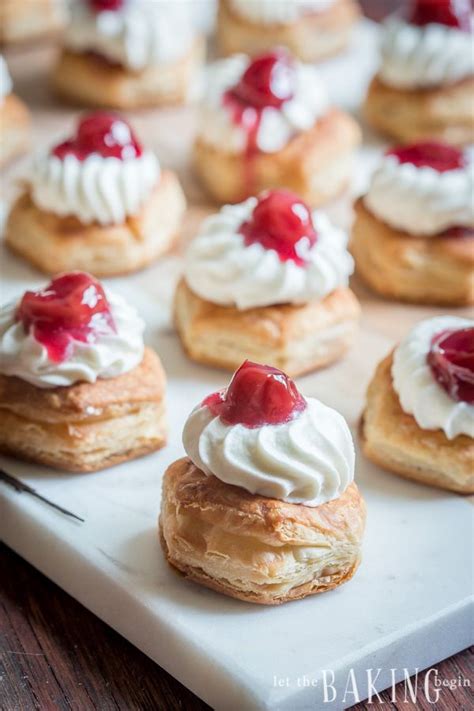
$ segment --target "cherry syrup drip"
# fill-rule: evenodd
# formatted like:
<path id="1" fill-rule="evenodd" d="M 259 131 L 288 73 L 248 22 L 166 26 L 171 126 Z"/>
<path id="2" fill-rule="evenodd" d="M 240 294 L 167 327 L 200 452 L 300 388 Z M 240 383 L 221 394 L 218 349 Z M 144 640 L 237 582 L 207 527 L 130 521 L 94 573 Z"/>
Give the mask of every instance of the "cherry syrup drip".
<path id="1" fill-rule="evenodd" d="M 251 62 L 237 84 L 225 92 L 223 96 L 223 105 L 230 113 L 233 122 L 244 130 L 247 136 L 247 141 L 245 154 L 248 189 L 252 192 L 251 187 L 254 182 L 252 170 L 248 167 L 259 152 L 258 143 L 258 135 L 264 109 L 270 107 L 280 110 L 284 103 L 292 99 L 294 94 L 294 64 L 289 54 L 283 50 L 276 50 L 257 57 Z"/>
<path id="2" fill-rule="evenodd" d="M 281 261 L 292 260 L 300 266 L 304 266 L 307 262 L 309 250 L 317 242 L 317 234 L 314 228 L 310 209 L 297 195 L 287 190 L 280 189 L 266 192 L 261 195 L 250 219 L 242 224 L 238 231 L 244 236 L 246 244 L 260 243 L 265 249 L 272 249 L 276 251 Z"/>
<path id="3" fill-rule="evenodd" d="M 464 155 L 462 151 L 450 145 L 432 141 L 427 141 L 394 148 L 387 151 L 386 155 L 396 157 L 400 163 L 410 163 L 416 167 L 430 167 L 441 173 L 466 167 L 466 163 Z"/>
<path id="4" fill-rule="evenodd" d="M 453 226 L 436 236 L 441 238 L 466 239 L 470 239 L 474 238 L 474 228 L 470 227 L 460 226 Z"/>
<path id="5" fill-rule="evenodd" d="M 62 362 L 70 356 L 75 342 L 94 343 L 100 335 L 114 333 L 116 329 L 107 299 L 100 283 L 90 275 L 82 272 L 71 272 L 55 278 L 43 289 L 37 292 L 27 291 L 23 296 L 16 313 L 16 320 L 21 321 L 26 332 L 32 332 L 36 340 L 46 347 L 50 359 L 55 362 Z"/>
<path id="6" fill-rule="evenodd" d="M 85 115 L 78 124 L 76 135 L 55 147 L 51 153 L 62 160 L 68 155 L 74 155 L 78 160 L 82 161 L 92 154 L 98 154 L 105 158 L 114 157 L 123 160 L 138 157 L 142 154 L 142 147 L 135 137 L 128 123 L 122 118 L 116 114 L 103 111 L 97 111 Z"/>
<path id="7" fill-rule="evenodd" d="M 306 408 L 306 401 L 298 391 L 294 382 L 279 369 L 266 365 L 259 364 L 246 360 L 235 373 L 227 389 L 212 394 L 203 401 L 201 405 L 208 407 L 213 415 L 220 418 L 224 423 L 231 425 L 240 424 L 251 429 L 261 427 L 265 425 L 276 425 L 285 423 L 291 420 Z"/>
<path id="8" fill-rule="evenodd" d="M 419 26 L 424 26 L 431 23 L 434 23 L 456 28 L 466 32 L 471 32 L 471 4 L 470 0 L 414 0 L 407 17 L 407 21 L 411 24 Z"/>
<path id="9" fill-rule="evenodd" d="M 124 0 L 89 0 L 89 4 L 91 8 L 95 12 L 112 11 L 116 11 L 121 9 L 124 4 Z"/>
<path id="10" fill-rule="evenodd" d="M 438 334 L 433 338 L 427 360 L 436 381 L 440 384 L 453 400 L 474 404 L 474 326 L 456 330 L 447 330 Z"/>

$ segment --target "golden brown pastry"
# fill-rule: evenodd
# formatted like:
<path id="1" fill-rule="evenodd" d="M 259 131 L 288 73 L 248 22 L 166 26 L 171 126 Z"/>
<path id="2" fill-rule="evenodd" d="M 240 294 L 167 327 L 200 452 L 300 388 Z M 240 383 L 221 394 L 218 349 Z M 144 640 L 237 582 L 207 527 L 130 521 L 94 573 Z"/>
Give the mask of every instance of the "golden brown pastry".
<path id="1" fill-rule="evenodd" d="M 356 203 L 351 249 L 355 259 L 357 272 L 372 289 L 384 296 L 410 302 L 459 306 L 474 303 L 474 204 L 472 200 L 473 174 L 467 157 L 459 150 L 446 144 L 425 142 L 392 149 L 385 154 L 373 176 L 367 194 Z"/>
<path id="2" fill-rule="evenodd" d="M 275 3 L 273 9 L 268 1 L 259 14 L 258 2 L 242 2 L 233 4 L 232 0 L 221 0 L 219 7 L 217 31 L 218 47 L 223 54 L 242 52 L 253 55 L 277 46 L 287 47 L 297 57 L 306 62 L 318 61 L 341 51 L 348 43 L 352 29 L 360 14 L 358 4 L 352 0 L 336 0 L 328 3 L 328 7 L 320 11 L 308 11 L 298 16 L 298 10 L 292 18 L 292 9 Z"/>
<path id="3" fill-rule="evenodd" d="M 57 34 L 63 28 L 65 21 L 65 3 L 61 0 L 1 0 L 0 5 L 0 44 L 14 44 L 35 41 Z"/>
<path id="4" fill-rule="evenodd" d="M 236 206 L 226 206 L 206 221 L 187 250 L 183 279 L 178 283 L 174 303 L 174 321 L 185 350 L 192 360 L 233 370 L 246 358 L 271 363 L 293 376 L 327 366 L 340 358 L 351 345 L 357 332 L 360 309 L 357 299 L 348 287 L 348 280 L 354 264 L 346 248 L 346 236 L 321 213 L 313 211 L 295 194 L 285 190 L 267 191 Z"/>
<path id="5" fill-rule="evenodd" d="M 64 47 L 53 75 L 53 86 L 58 94 L 66 100 L 100 108 L 130 109 L 184 103 L 195 96 L 205 52 L 205 42 L 197 34 L 188 8 L 185 3 L 168 0 L 157 2 L 130 2 L 123 0 L 76 0 L 71 7 L 71 17 L 64 36 Z"/>
<path id="6" fill-rule="evenodd" d="M 438 140 L 461 146 L 474 141 L 474 115 L 472 109 L 474 101 L 474 55 L 472 51 L 471 8 L 470 0 L 459 0 L 455 3 L 440 3 L 429 0 L 413 0 L 399 13 L 388 19 L 382 32 L 381 61 L 378 73 L 370 85 L 364 107 L 365 118 L 373 127 L 397 141 L 406 143 L 425 140 Z"/>
<path id="7" fill-rule="evenodd" d="M 98 112 L 84 117 L 79 125 L 77 135 L 52 149 L 48 155 L 39 154 L 25 190 L 14 204 L 6 223 L 6 243 L 14 251 L 46 273 L 54 273 L 76 269 L 85 270 L 102 277 L 123 274 L 141 269 L 168 251 L 176 240 L 185 207 L 185 198 L 176 175 L 168 170 L 162 172 L 154 154 L 141 148 L 126 123 L 116 115 Z M 124 145 L 114 143 L 113 131 L 123 130 L 129 142 Z"/>
<path id="8" fill-rule="evenodd" d="M 30 117 L 28 109 L 22 101 L 14 94 L 10 93 L 3 100 L 0 104 L 0 123 L 1 127 L 0 136 L 0 166 L 3 167 L 11 161 L 26 152 L 28 148 L 30 136 Z"/>
<path id="9" fill-rule="evenodd" d="M 98 282 L 84 273 L 74 272 L 55 278 L 43 291 L 26 293 L 20 301 L 3 307 L 0 334 L 0 452 L 56 468 L 83 472 L 99 470 L 161 448 L 166 443 L 165 392 L 165 375 L 158 356 L 143 345 L 143 322 L 118 294 L 104 291 Z"/>
<path id="10" fill-rule="evenodd" d="M 162 547 L 168 562 L 190 579 L 215 591 L 252 603 L 274 605 L 330 590 L 349 580 L 358 568 L 365 521 L 365 505 L 354 481 L 354 451 L 351 435 L 343 416 L 317 400 L 303 398 L 292 381 L 278 369 L 246 361 L 234 375 L 227 389 L 211 395 L 192 411 L 184 427 L 183 443 L 188 456 L 173 463 L 164 474 L 159 528 Z M 303 451 L 305 456 L 304 467 L 298 462 Z"/>
<path id="11" fill-rule="evenodd" d="M 318 206 L 339 196 L 350 183 L 354 153 L 361 139 L 360 129 L 352 117 L 330 105 L 326 90 L 315 67 L 301 64 L 281 48 L 251 59 L 241 54 L 216 62 L 209 71 L 206 91 L 200 108 L 198 129 L 194 147 L 194 162 L 197 174 L 210 196 L 219 203 L 236 203 L 265 189 L 284 187 L 294 191 L 312 206 Z M 283 78 L 278 94 L 274 94 L 274 87 L 279 85 L 274 76 Z"/>
<path id="12" fill-rule="evenodd" d="M 472 464 L 474 457 L 474 445 L 472 437 L 461 434 L 449 440 L 441 429 L 422 429 L 413 416 L 403 411 L 397 394 L 394 389 L 391 372 L 393 358 L 391 354 L 380 363 L 368 388 L 366 405 L 361 422 L 360 432 L 363 451 L 366 456 L 381 467 L 409 479 L 456 492 L 467 494 L 474 494 L 474 474 Z"/>

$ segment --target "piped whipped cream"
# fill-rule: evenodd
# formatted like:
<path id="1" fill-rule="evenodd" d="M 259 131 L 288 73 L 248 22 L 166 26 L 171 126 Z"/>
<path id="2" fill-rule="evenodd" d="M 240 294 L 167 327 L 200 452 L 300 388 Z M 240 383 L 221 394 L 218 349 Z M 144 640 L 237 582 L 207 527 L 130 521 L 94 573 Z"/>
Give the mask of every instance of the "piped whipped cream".
<path id="1" fill-rule="evenodd" d="M 76 0 L 72 5 L 72 17 L 65 34 L 65 44 L 68 49 L 80 53 L 94 51 L 112 62 L 117 63 L 132 71 L 140 71 L 152 66 L 164 64 L 176 61 L 186 54 L 194 40 L 195 36 L 192 19 L 184 3 L 173 0 L 136 0 L 125 2 L 118 10 L 95 12 L 86 0 Z"/>
<path id="2" fill-rule="evenodd" d="M 340 496 L 354 479 L 355 454 L 351 433 L 344 418 L 338 412 L 315 399 L 307 398 L 307 407 L 287 423 L 250 428 L 241 424 L 229 425 L 214 415 L 206 405 L 195 407 L 186 423 L 183 432 L 183 443 L 187 454 L 194 464 L 207 475 L 214 475 L 223 482 L 244 488 L 248 492 L 296 504 L 304 504 L 313 508 Z"/>
<path id="3" fill-rule="evenodd" d="M 100 378 L 114 378 L 135 368 L 142 360 L 144 351 L 143 334 L 145 325 L 134 309 L 119 295 L 106 290 L 106 295 L 115 327 L 114 331 L 102 334 L 93 342 L 87 343 L 76 341 L 69 357 L 61 362 L 55 362 L 49 357 L 47 348 L 34 337 L 33 330 L 26 331 L 21 321 L 16 320 L 15 316 L 18 306 L 18 301 L 7 304 L 0 309 L 0 373 L 9 376 L 15 376 L 40 388 L 52 388 L 60 386 L 70 386 L 77 382 L 83 381 L 93 383 Z"/>
<path id="4" fill-rule="evenodd" d="M 293 97 L 278 108 L 267 106 L 262 111 L 255 142 L 259 151 L 271 153 L 281 150 L 295 134 L 310 129 L 320 117 L 327 113 L 329 106 L 328 94 L 315 67 L 298 62 L 294 59 L 295 83 Z M 198 128 L 198 135 L 203 142 L 227 153 L 239 154 L 246 151 L 248 139 L 248 135 L 244 128 L 234 121 L 231 109 L 225 105 L 224 97 L 227 91 L 236 85 L 252 60 L 245 55 L 239 54 L 216 62 L 208 69 L 205 95 L 201 107 Z"/>
<path id="5" fill-rule="evenodd" d="M 453 226 L 466 227 L 474 227 L 474 165 L 471 161 L 466 167 L 441 173 L 430 167 L 417 167 L 410 163 L 401 163 L 395 155 L 384 155 L 378 168 L 373 175 L 369 189 L 364 199 L 366 206 L 375 216 L 395 229 L 404 231 L 412 235 L 434 236 Z"/>
<path id="6" fill-rule="evenodd" d="M 465 328 L 474 326 L 474 321 L 458 317 L 444 316 L 423 321 L 415 326 L 395 350 L 393 359 L 392 372 L 393 384 L 403 410 L 414 417 L 420 428 L 428 430 L 442 430 L 448 439 L 452 439 L 461 434 L 474 437 L 474 405 L 454 400 L 435 379 L 427 360 L 433 338 L 443 331 Z"/>
<path id="7" fill-rule="evenodd" d="M 0 104 L 3 103 L 4 99 L 11 93 L 13 86 L 12 82 L 5 59 L 1 54 L 0 57 Z"/>
<path id="8" fill-rule="evenodd" d="M 305 264 L 300 266 L 291 260 L 282 261 L 275 250 L 266 248 L 259 243 L 247 245 L 243 236 L 239 231 L 242 224 L 250 219 L 258 199 L 253 197 L 239 204 L 224 206 L 219 212 L 207 219 L 188 249 L 185 260 L 184 275 L 190 289 L 203 298 L 216 304 L 246 309 L 284 303 L 304 303 L 314 299 L 321 299 L 339 287 L 347 286 L 349 277 L 353 270 L 353 260 L 347 250 L 347 237 L 345 233 L 332 225 L 325 214 L 314 211 L 312 217 L 318 240 L 311 248 L 304 250 Z"/>
<path id="9" fill-rule="evenodd" d="M 51 153 L 42 152 L 35 157 L 30 178 L 32 200 L 40 209 L 61 216 L 75 216 L 84 224 L 96 222 L 102 225 L 123 223 L 127 217 L 136 215 L 149 197 L 158 183 L 160 175 L 160 167 L 157 157 L 150 151 L 144 151 L 140 156 L 122 159 L 106 157 L 93 153 L 84 160 L 79 160 L 73 153 L 61 158 Z"/>
<path id="10" fill-rule="evenodd" d="M 391 18 L 385 24 L 381 48 L 381 64 L 378 77 L 386 84 L 400 89 L 428 88 L 455 82 L 474 74 L 473 35 L 457 28 L 435 23 L 420 26 L 407 23 L 400 19 Z"/>
<path id="11" fill-rule="evenodd" d="M 287 24 L 296 21 L 307 14 L 323 12 L 330 8 L 335 2 L 335 0 L 230 0 L 230 4 L 232 8 L 239 16 L 257 24 Z"/>

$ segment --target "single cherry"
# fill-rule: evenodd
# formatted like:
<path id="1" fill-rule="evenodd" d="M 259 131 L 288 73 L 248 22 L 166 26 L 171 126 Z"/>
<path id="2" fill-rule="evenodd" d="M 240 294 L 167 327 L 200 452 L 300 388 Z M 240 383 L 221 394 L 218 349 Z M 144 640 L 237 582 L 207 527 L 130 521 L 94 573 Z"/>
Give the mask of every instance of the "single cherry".
<path id="1" fill-rule="evenodd" d="M 36 292 L 30 291 L 25 292 L 16 313 L 16 319 L 22 323 L 27 333 L 32 329 L 34 337 L 47 348 L 49 357 L 55 362 L 61 362 L 69 356 L 74 341 L 87 342 L 94 342 L 98 335 L 115 332 L 115 326 L 108 302 L 103 289 L 99 282 L 87 273 L 79 272 L 71 272 L 56 277 L 43 289 Z"/>
<path id="2" fill-rule="evenodd" d="M 410 24 L 421 26 L 434 23 L 457 28 L 470 33 L 471 27 L 471 4 L 470 0 L 414 0 L 409 10 L 407 19 Z"/>
<path id="3" fill-rule="evenodd" d="M 125 0 L 89 0 L 89 4 L 93 11 L 99 13 L 97 12 L 110 11 L 116 11 L 122 8 Z"/>
<path id="4" fill-rule="evenodd" d="M 277 50 L 259 56 L 252 60 L 238 83 L 232 90 L 234 96 L 244 103 L 257 108 L 271 107 L 278 108 L 293 97 L 294 89 L 294 65 L 289 54 L 283 50 Z"/>
<path id="5" fill-rule="evenodd" d="M 255 428 L 267 425 L 278 425 L 289 421 L 306 408 L 306 401 L 298 391 L 294 382 L 279 369 L 266 365 L 259 364 L 246 360 L 234 374 L 228 388 L 210 395 L 203 401 L 202 405 L 208 407 L 214 416 L 219 417 L 224 423 L 233 425 L 240 424 L 249 428 Z"/>
<path id="6" fill-rule="evenodd" d="M 428 363 L 436 380 L 454 400 L 474 404 L 474 326 L 455 330 L 447 330 L 438 334 L 433 338 L 430 350 L 427 357 Z"/>
<path id="7" fill-rule="evenodd" d="M 317 235 L 313 223 L 310 209 L 297 195 L 288 190 L 280 189 L 266 192 L 261 195 L 250 219 L 240 226 L 239 231 L 244 237 L 245 243 L 249 245 L 257 242 L 267 249 L 272 249 L 276 251 L 281 261 L 293 260 L 297 264 L 302 266 L 307 262 L 309 249 L 316 243 Z"/>
<path id="8" fill-rule="evenodd" d="M 396 157 L 400 163 L 410 163 L 417 167 L 430 167 L 441 173 L 465 167 L 465 158 L 462 151 L 450 145 L 432 141 L 428 141 L 402 146 L 396 147 L 387 151 L 386 155 L 391 155 Z"/>
<path id="9" fill-rule="evenodd" d="M 53 150 L 53 154 L 62 159 L 70 153 L 80 160 L 85 160 L 89 155 L 96 153 L 104 157 L 112 157 L 123 159 L 139 157 L 142 153 L 142 148 L 133 133 L 128 123 L 118 115 L 110 112 L 96 111 L 85 115 L 79 122 L 75 137 L 67 140 L 57 146 Z"/>

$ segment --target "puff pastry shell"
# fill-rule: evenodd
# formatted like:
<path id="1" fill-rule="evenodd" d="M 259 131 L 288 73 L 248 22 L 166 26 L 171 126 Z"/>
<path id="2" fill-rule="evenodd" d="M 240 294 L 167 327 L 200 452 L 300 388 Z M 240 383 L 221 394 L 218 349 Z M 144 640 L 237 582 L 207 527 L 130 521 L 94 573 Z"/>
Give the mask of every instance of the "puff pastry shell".
<path id="1" fill-rule="evenodd" d="M 361 421 L 360 432 L 363 451 L 367 457 L 383 468 L 419 482 L 461 493 L 474 493 L 474 440 L 465 435 L 460 435 L 449 441 L 442 430 L 424 430 L 419 427 L 414 417 L 404 412 L 392 384 L 391 372 L 393 356 L 390 355 L 380 363 L 368 388 L 365 408 Z"/>
<path id="2" fill-rule="evenodd" d="M 186 457 L 173 463 L 164 475 L 160 521 L 161 544 L 168 562 L 188 578 L 216 591 L 252 603 L 275 605 L 332 589 L 349 580 L 354 574 L 360 562 L 360 550 L 365 521 L 365 505 L 355 483 L 351 484 L 339 498 L 315 508 L 252 495 L 241 488 L 226 484 L 212 476 L 207 476 Z"/>
<path id="3" fill-rule="evenodd" d="M 175 324 L 185 349 L 191 359 L 214 366 L 234 370 L 247 358 L 257 362 L 268 363 L 294 376 L 326 366 L 340 358 L 351 345 L 358 327 L 360 308 L 358 301 L 350 289 L 338 289 L 322 300 L 302 305 L 280 305 L 256 308 L 240 311 L 232 307 L 223 307 L 204 300 L 190 290 L 183 278 L 178 284 L 175 296 L 174 311 Z"/>
<path id="4" fill-rule="evenodd" d="M 355 205 L 356 219 L 354 224 L 351 248 L 356 264 L 356 271 L 373 290 L 386 297 L 414 303 L 421 303 L 438 305 L 460 306 L 474 303 L 474 239 L 470 237 L 463 238 L 447 237 L 416 237 L 394 229 L 377 218 L 365 207 L 363 200 L 359 199 Z"/>
<path id="5" fill-rule="evenodd" d="M 75 217 L 62 217 L 41 210 L 34 204 L 28 192 L 20 196 L 10 212 L 6 227 L 6 242 L 9 247 L 42 271 L 53 274 L 59 272 L 75 270 L 83 270 L 100 277 L 123 274 L 143 268 L 170 249 L 176 239 L 185 207 L 185 198 L 176 175 L 166 170 L 161 176 L 157 187 L 139 213 L 122 224 L 103 226 L 96 223 L 84 225 Z"/>
<path id="6" fill-rule="evenodd" d="M 0 105 L 0 167 L 3 167 L 13 159 L 26 152 L 29 144 L 30 124 L 30 117 L 28 109 L 22 101 L 14 94 L 8 94 Z"/>
<path id="7" fill-rule="evenodd" d="M 19 458 L 65 470 L 83 472 L 100 470 L 158 449 L 166 443 L 166 426 L 164 400 L 165 376 L 158 356 L 151 349 L 145 349 L 144 358 L 135 369 L 115 378 L 99 380 L 92 384 L 83 382 L 67 387 L 41 389 L 18 378 L 0 375 L 0 451 Z"/>

